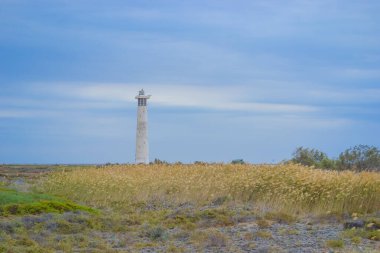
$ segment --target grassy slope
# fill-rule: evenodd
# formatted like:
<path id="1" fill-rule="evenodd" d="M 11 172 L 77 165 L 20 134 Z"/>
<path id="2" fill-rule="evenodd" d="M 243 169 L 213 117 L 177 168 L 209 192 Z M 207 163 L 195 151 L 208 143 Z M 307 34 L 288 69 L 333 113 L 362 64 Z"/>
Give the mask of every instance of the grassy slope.
<path id="1" fill-rule="evenodd" d="M 46 194 L 30 193 L 21 192 L 3 187 L 0 187 L 0 216 L 17 215 L 32 214 L 36 214 L 50 212 L 61 212 L 77 210 L 81 210 L 85 211 L 94 212 L 94 210 L 90 208 L 78 205 L 72 202 Z"/>
<path id="2" fill-rule="evenodd" d="M 30 193 L 18 192 L 18 191 L 2 187 L 1 189 L 0 187 L 0 205 L 15 204 L 19 204 L 23 203 L 24 204 L 36 202 L 43 200 L 52 200 L 56 199 L 52 196 L 47 194 L 40 194 Z"/>

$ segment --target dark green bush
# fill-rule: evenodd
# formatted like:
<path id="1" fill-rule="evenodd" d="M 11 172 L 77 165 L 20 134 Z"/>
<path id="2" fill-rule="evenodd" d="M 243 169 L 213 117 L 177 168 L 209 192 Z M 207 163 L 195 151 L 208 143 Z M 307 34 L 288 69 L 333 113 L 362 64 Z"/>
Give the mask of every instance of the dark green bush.
<path id="1" fill-rule="evenodd" d="M 358 145 L 353 147 L 346 150 L 340 154 L 338 162 L 339 162 L 339 169 L 343 169 L 359 171 L 372 170 L 380 171 L 380 153 L 379 149 L 373 146 L 363 145 Z"/>
<path id="2" fill-rule="evenodd" d="M 243 159 L 234 159 L 236 160 L 232 160 L 231 163 L 232 164 L 245 164 L 245 163 Z"/>
<path id="3" fill-rule="evenodd" d="M 340 154 L 338 159 L 331 159 L 323 152 L 316 149 L 305 148 L 303 147 L 298 147 L 293 154 L 291 162 L 297 163 L 308 166 L 313 166 L 317 168 L 326 169 L 342 170 L 365 171 L 369 170 L 372 171 L 380 171 L 380 151 L 377 147 L 365 145 L 358 145 L 353 147 L 346 150 Z"/>
<path id="4" fill-rule="evenodd" d="M 318 168 L 329 169 L 335 169 L 336 167 L 336 161 L 333 160 L 328 158 L 328 157 L 325 153 L 320 151 L 316 149 L 305 148 L 303 147 L 298 147 L 293 154 L 293 158 L 291 160 L 292 162 L 297 163 L 308 166 L 314 166 Z"/>

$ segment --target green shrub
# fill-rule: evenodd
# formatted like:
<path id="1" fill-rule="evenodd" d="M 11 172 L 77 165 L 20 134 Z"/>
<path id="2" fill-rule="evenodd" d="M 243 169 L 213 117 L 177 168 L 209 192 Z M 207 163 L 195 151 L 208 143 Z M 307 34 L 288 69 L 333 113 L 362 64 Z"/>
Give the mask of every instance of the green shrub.
<path id="1" fill-rule="evenodd" d="M 308 166 L 314 166 L 318 168 L 327 169 L 335 169 L 336 167 L 336 161 L 333 160 L 328 158 L 328 157 L 325 153 L 320 151 L 316 149 L 305 148 L 303 147 L 299 147 L 294 151 L 293 156 L 291 160 L 292 162 L 297 163 Z"/>
<path id="2" fill-rule="evenodd" d="M 258 219 L 260 220 L 256 220 L 258 221 L 256 222 L 259 227 L 259 228 L 263 229 L 264 228 L 269 228 L 271 225 L 269 221 L 265 219 Z"/>
<path id="3" fill-rule="evenodd" d="M 342 248 L 344 247 L 344 243 L 343 240 L 339 239 L 335 239 L 337 240 L 330 240 L 326 241 L 326 245 L 331 248 Z"/>
<path id="4" fill-rule="evenodd" d="M 268 239 L 272 238 L 272 233 L 269 231 L 265 231 L 261 230 L 257 232 L 253 235 L 259 238 Z"/>
<path id="5" fill-rule="evenodd" d="M 380 230 L 372 230 L 360 228 L 358 229 L 352 228 L 354 229 L 349 229 L 345 230 L 342 232 L 342 236 L 346 238 L 350 238 L 352 239 L 356 237 L 367 239 L 375 241 L 380 241 Z"/>
<path id="6" fill-rule="evenodd" d="M 293 216 L 287 213 L 283 212 L 267 212 L 264 217 L 269 220 L 273 220 L 278 222 L 281 223 L 289 224 L 295 222 L 296 220 L 297 219 Z"/>
<path id="7" fill-rule="evenodd" d="M 369 170 L 376 171 L 380 171 L 380 151 L 377 147 L 365 145 L 357 145 L 353 147 L 346 150 L 339 155 L 339 159 L 331 159 L 323 152 L 316 149 L 305 148 L 303 147 L 298 147 L 293 154 L 291 162 L 297 163 L 308 166 L 313 166 L 317 168 L 326 169 L 348 170 L 359 171 L 364 171 Z"/>
<path id="8" fill-rule="evenodd" d="M 353 170 L 358 171 L 371 170 L 375 170 L 380 171 L 380 150 L 374 146 L 362 145 L 357 145 L 342 152 L 339 157 L 339 168 L 342 169 Z"/>
<path id="9" fill-rule="evenodd" d="M 245 163 L 243 159 L 234 159 L 236 160 L 232 160 L 231 163 L 232 164 L 245 164 Z"/>
<path id="10" fill-rule="evenodd" d="M 156 226 L 152 227 L 147 227 L 144 233 L 144 235 L 150 239 L 155 241 L 162 240 L 166 240 L 168 235 L 167 234 L 166 229 L 161 226 Z"/>

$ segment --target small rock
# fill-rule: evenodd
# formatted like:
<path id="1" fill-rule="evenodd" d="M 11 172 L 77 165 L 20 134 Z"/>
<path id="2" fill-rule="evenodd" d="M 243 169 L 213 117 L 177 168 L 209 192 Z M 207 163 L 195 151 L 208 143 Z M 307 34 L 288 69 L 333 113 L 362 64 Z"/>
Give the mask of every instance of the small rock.
<path id="1" fill-rule="evenodd" d="M 365 226 L 365 222 L 362 220 L 351 220 L 353 221 L 348 221 L 344 223 L 344 227 L 345 229 L 358 228 L 363 228 Z"/>

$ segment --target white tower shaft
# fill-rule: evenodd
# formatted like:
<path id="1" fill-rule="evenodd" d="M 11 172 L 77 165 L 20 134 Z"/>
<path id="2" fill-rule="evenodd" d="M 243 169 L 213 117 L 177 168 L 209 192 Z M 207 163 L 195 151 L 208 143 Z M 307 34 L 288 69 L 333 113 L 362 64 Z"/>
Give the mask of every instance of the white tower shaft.
<path id="1" fill-rule="evenodd" d="M 136 151 L 135 162 L 138 164 L 148 164 L 149 162 L 149 154 L 148 131 L 148 124 L 147 105 L 147 101 L 150 97 L 150 95 L 145 95 L 143 90 L 142 89 L 137 97 L 136 95 L 136 99 L 138 99 L 137 120 L 136 143 Z"/>

